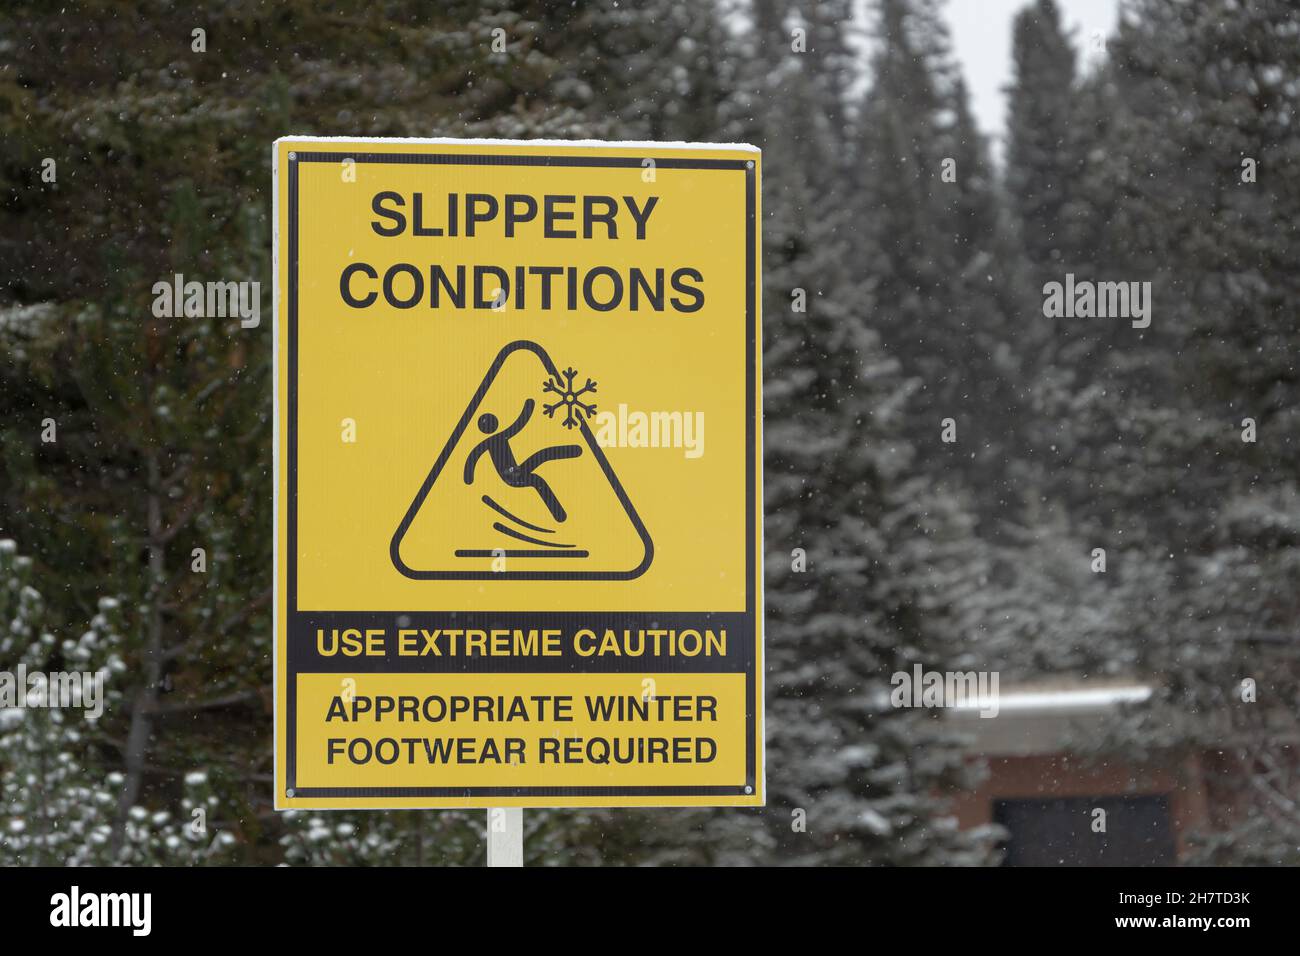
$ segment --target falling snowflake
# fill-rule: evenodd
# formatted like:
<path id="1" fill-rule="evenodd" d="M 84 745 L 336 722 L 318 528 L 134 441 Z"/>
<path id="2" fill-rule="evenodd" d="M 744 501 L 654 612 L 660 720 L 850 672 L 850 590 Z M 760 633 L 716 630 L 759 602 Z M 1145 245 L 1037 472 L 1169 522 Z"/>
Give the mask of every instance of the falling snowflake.
<path id="1" fill-rule="evenodd" d="M 554 417 L 556 410 L 563 408 L 565 412 L 564 427 L 572 428 L 583 422 L 583 416 L 589 417 L 595 414 L 596 405 L 583 402 L 581 398 L 584 394 L 596 392 L 596 382 L 589 378 L 581 388 L 575 389 L 573 382 L 576 372 L 573 368 L 568 368 L 562 373 L 563 377 L 553 376 L 543 384 L 543 392 L 550 392 L 558 395 L 558 400 L 550 404 L 543 404 L 543 412 L 549 417 Z"/>

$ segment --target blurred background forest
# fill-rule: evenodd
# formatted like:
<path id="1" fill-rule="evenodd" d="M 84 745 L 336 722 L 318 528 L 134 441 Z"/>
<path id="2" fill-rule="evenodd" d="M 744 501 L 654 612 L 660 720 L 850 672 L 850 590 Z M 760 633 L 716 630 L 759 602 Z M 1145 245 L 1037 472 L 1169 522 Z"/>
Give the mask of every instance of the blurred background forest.
<path id="1" fill-rule="evenodd" d="M 1180 835 L 1180 860 L 1219 863 L 1300 863 L 1297 624 L 1300 620 L 1300 321 L 1300 16 L 1293 0 L 1127 0 L 1103 54 L 1085 64 L 1051 0 L 1028 0 L 1013 29 L 1014 78 L 1001 163 L 978 132 L 937 0 L 694 0 L 215 2 L 193 8 L 155 0 L 53 4 L 17 1 L 0 10 L 0 669 L 109 669 L 107 709 L 98 722 L 56 710 L 0 710 L 0 861 L 7 864 L 110 863 L 481 864 L 483 812 L 276 814 L 271 807 L 271 143 L 278 135 L 481 136 L 751 142 L 764 150 L 764 284 L 769 804 L 764 810 L 556 811 L 525 813 L 529 864 L 988 864 L 1002 859 L 1003 830 L 962 824 L 952 807 L 991 771 L 967 723 L 889 704 L 890 674 L 904 669 L 997 671 L 1008 687 L 1139 683 L 1151 691 L 1144 704 L 1113 708 L 1102 729 L 1062 745 L 1062 760 L 1128 777 L 1171 766 L 1175 799 L 1195 766 L 1197 799 L 1215 807 Z M 237 319 L 155 319 L 151 286 L 171 276 L 262 282 L 261 327 L 241 330 Z M 1082 280 L 1152 283 L 1152 320 L 1044 317 L 1043 285 L 1069 273 Z M 209 555 L 205 574 L 190 570 L 194 547 Z M 807 572 L 791 571 L 794 548 L 808 553 Z M 192 50 L 192 29 L 206 30 L 206 52 Z M 41 441 L 44 420 L 57 422 L 57 442 Z"/>

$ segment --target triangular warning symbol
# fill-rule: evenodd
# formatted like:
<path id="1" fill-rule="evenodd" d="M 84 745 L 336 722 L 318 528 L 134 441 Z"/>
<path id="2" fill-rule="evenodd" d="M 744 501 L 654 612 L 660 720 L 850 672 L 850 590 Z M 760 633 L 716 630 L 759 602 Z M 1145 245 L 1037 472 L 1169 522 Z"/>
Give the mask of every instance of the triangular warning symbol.
<path id="1" fill-rule="evenodd" d="M 393 535 L 389 555 L 398 572 L 418 580 L 626 580 L 646 572 L 653 558 L 653 541 L 587 424 L 595 383 L 571 369 L 560 372 L 540 344 L 520 340 L 501 348 Z"/>

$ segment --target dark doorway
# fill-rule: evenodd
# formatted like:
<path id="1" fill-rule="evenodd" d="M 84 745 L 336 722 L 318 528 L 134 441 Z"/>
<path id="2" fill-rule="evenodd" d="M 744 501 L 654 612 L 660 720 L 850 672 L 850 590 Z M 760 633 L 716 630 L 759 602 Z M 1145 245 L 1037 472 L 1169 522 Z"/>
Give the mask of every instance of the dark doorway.
<path id="1" fill-rule="evenodd" d="M 1167 866 L 1175 863 L 1175 846 L 1167 796 L 1091 797 L 998 800 L 994 804 L 994 821 L 1009 830 L 1004 866 Z M 1094 811 L 1099 808 L 1105 811 L 1106 833 L 1093 832 Z"/>

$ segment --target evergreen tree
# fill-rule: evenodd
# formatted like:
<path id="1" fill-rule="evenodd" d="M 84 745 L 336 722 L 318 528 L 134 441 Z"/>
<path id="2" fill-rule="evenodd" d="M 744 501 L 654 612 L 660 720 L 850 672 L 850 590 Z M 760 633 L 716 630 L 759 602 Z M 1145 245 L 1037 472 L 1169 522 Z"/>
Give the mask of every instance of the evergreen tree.
<path id="1" fill-rule="evenodd" d="M 873 317 L 889 349 L 918 389 L 906 422 L 927 472 L 950 475 L 955 485 L 981 489 L 974 503 L 992 531 L 1018 504 L 1008 469 L 1020 416 L 1018 352 L 1010 346 L 1019 332 L 1014 323 L 1021 279 L 1018 260 L 1004 230 L 984 144 L 971 119 L 966 92 L 954 64 L 936 0 L 878 0 L 873 6 L 877 47 L 871 63 L 871 81 L 860 112 L 853 189 L 858 220 L 858 255 L 880 307 Z M 956 441 L 941 441 L 945 427 Z"/>
<path id="2" fill-rule="evenodd" d="M 765 146 L 764 298 L 769 789 L 768 838 L 776 841 L 776 859 L 787 862 L 956 862 L 982 859 L 978 836 L 958 835 L 947 821 L 936 791 L 961 776 L 958 750 L 934 720 L 889 706 L 889 676 L 918 662 L 942 668 L 950 651 L 943 638 L 979 568 L 970 562 L 969 525 L 916 468 L 906 429 L 909 386 L 871 325 L 878 302 L 869 278 L 846 268 L 857 212 L 821 173 L 836 144 L 811 53 L 792 53 L 775 10 L 756 21 L 754 138 Z"/>
<path id="3" fill-rule="evenodd" d="M 99 710 L 117 707 L 126 666 L 121 656 L 122 604 L 114 598 L 102 598 L 88 628 L 75 638 L 58 634 L 64 630 L 32 583 L 36 571 L 30 558 L 19 555 L 14 540 L 0 539 L 0 659 L 14 669 L 5 674 L 24 701 L 0 710 L 0 789 L 5 799 L 5 824 L 0 830 L 0 859 L 11 865 L 192 864 L 218 862 L 227 857 L 235 839 L 207 815 L 215 811 L 217 802 L 202 771 L 192 771 L 181 784 L 180 816 L 135 805 L 129 807 L 122 841 L 112 839 L 125 776 L 107 767 L 102 755 L 112 745 L 99 728 Z M 75 674 L 81 698 L 63 699 L 65 680 Z M 102 689 L 93 693 L 81 679 L 97 681 Z"/>
<path id="4" fill-rule="evenodd" d="M 1196 746 L 1217 749 L 1223 760 L 1209 770 L 1209 786 L 1232 801 L 1225 834 L 1208 844 L 1216 861 L 1296 862 L 1300 768 L 1293 741 L 1297 724 L 1293 698 L 1300 674 L 1289 635 L 1300 612 L 1294 587 L 1300 562 L 1297 424 L 1300 414 L 1295 391 L 1300 333 L 1292 319 L 1300 305 L 1300 285 L 1291 266 L 1300 252 L 1293 225 L 1300 213 L 1300 187 L 1292 174 L 1300 158 L 1300 91 L 1293 79 L 1300 71 L 1294 6 L 1281 0 L 1242 6 L 1223 0 L 1190 6 L 1165 0 L 1135 2 L 1112 46 L 1127 133 L 1114 146 L 1133 171 L 1120 184 L 1124 214 L 1120 251 L 1156 277 L 1151 351 L 1120 365 L 1118 373 L 1138 377 L 1137 360 L 1168 369 L 1133 389 L 1161 407 L 1150 421 L 1143 483 L 1131 476 L 1141 506 L 1163 499 L 1147 526 L 1173 563 L 1173 579 L 1163 611 L 1162 639 L 1150 643 L 1145 665 L 1165 679 L 1155 719 Z M 1143 171 L 1161 183 L 1158 191 L 1143 180 Z"/>
<path id="5" fill-rule="evenodd" d="M 602 134 L 614 139 L 708 142 L 717 140 L 735 83 L 731 32 L 724 26 L 717 0 L 686 4 L 665 0 L 650 0 L 625 6 L 594 3 L 577 28 L 590 38 L 577 63 L 577 70 L 591 92 L 592 122 L 608 124 Z"/>
<path id="6" fill-rule="evenodd" d="M 1112 735 L 1083 749 L 1141 760 L 1195 760 L 1215 806 L 1228 808 L 1200 839 L 1202 861 L 1294 863 L 1300 772 L 1293 745 L 1295 715 L 1291 701 L 1300 676 L 1286 633 L 1294 626 L 1297 557 L 1294 422 L 1296 285 L 1286 264 L 1296 256 L 1293 222 L 1300 207 L 1294 176 L 1263 174 L 1294 167 L 1300 151 L 1295 124 L 1297 88 L 1283 79 L 1300 69 L 1290 4 L 1139 0 L 1128 7 L 1109 46 L 1110 62 L 1080 87 L 1081 167 L 1067 180 L 1060 233 L 1082 251 L 1079 278 L 1152 283 L 1151 325 L 1137 330 L 1126 318 L 1058 320 L 1055 353 L 1040 382 L 1039 413 L 1045 495 L 1067 518 L 1081 547 L 1107 546 L 1109 562 L 1103 593 L 1087 601 L 1099 582 L 1075 583 L 1079 619 L 1093 622 L 1067 641 L 1091 641 L 1089 657 L 1150 679 L 1157 690 L 1152 706 L 1119 720 Z M 1012 125 L 1033 125 L 1028 112 Z"/>
<path id="7" fill-rule="evenodd" d="M 1010 205 L 1019 223 L 1023 246 L 1038 276 L 1045 268 L 1074 267 L 1076 251 L 1068 246 L 1064 213 L 1082 162 L 1076 104 L 1076 53 L 1064 31 L 1056 0 L 1038 0 L 1017 14 L 1013 28 L 1013 82 L 1008 92 L 1007 150 L 1005 179 Z"/>

